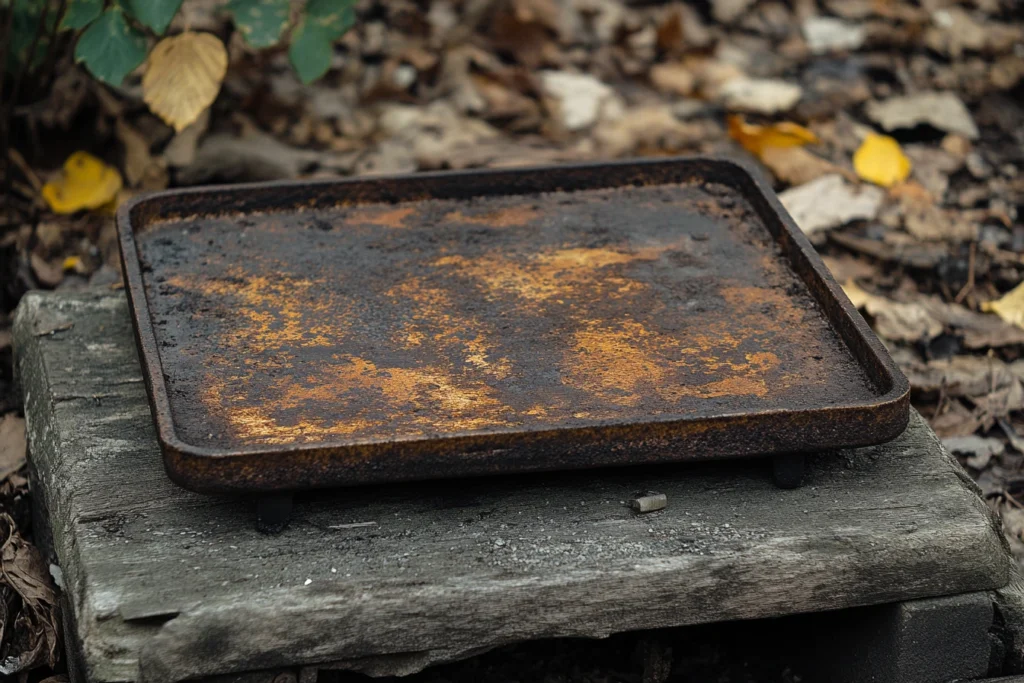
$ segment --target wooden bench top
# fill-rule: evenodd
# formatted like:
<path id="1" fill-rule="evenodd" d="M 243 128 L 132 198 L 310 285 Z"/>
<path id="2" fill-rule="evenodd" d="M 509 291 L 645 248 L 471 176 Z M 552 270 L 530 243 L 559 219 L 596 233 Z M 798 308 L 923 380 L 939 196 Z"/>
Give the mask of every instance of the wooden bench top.
<path id="1" fill-rule="evenodd" d="M 818 611 L 995 588 L 1007 583 L 1009 566 L 1001 535 L 969 480 L 917 413 L 903 436 L 884 446 L 819 454 L 811 459 L 804 487 L 786 492 L 772 485 L 768 463 L 759 460 L 547 474 L 328 491 L 299 496 L 290 528 L 274 537 L 255 531 L 251 501 L 194 494 L 172 485 L 162 468 L 123 294 L 28 294 L 15 322 L 16 363 L 26 403 L 36 493 L 47 509 L 50 529 L 89 675 L 95 681 L 164 681 L 267 667 L 344 661 L 349 669 L 410 670 L 517 640 L 567 636 L 601 637 L 613 632 Z M 640 516 L 625 504 L 637 491 L 667 493 L 668 508 Z"/>

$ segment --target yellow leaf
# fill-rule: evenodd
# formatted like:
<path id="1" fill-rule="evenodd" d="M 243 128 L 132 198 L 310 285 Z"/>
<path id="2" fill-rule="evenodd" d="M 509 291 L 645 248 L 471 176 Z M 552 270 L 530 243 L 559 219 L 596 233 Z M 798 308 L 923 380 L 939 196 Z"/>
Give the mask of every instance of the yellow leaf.
<path id="1" fill-rule="evenodd" d="M 873 133 L 869 133 L 853 156 L 853 162 L 854 168 L 860 178 L 884 187 L 891 187 L 903 181 L 909 176 L 911 169 L 911 162 L 902 151 L 897 141 L 891 137 Z"/>
<path id="2" fill-rule="evenodd" d="M 146 70 L 143 79 L 143 99 L 152 111 L 179 132 L 192 123 L 214 102 L 226 73 L 228 54 L 222 42 L 214 35 L 207 33 L 187 32 L 161 40 L 148 57 Z"/>
<path id="3" fill-rule="evenodd" d="M 81 260 L 79 256 L 69 256 L 64 259 L 62 264 L 62 268 L 65 272 L 70 271 L 76 271 L 80 268 L 81 264 Z"/>
<path id="4" fill-rule="evenodd" d="M 789 122 L 779 122 L 767 125 L 748 124 L 739 116 L 733 115 L 728 118 L 728 131 L 730 136 L 750 152 L 760 157 L 766 149 L 773 148 L 795 147 L 818 142 L 817 136 L 810 130 L 797 124 Z"/>
<path id="5" fill-rule="evenodd" d="M 982 303 L 982 311 L 996 313 L 1003 320 L 1018 327 L 1024 328 L 1024 284 L 1021 284 L 996 301 Z"/>
<path id="6" fill-rule="evenodd" d="M 67 214 L 86 209 L 97 209 L 115 198 L 122 187 L 122 178 L 118 171 L 94 156 L 84 151 L 78 151 L 69 156 L 65 162 L 60 177 L 45 184 L 41 191 L 43 197 L 54 212 L 62 214 Z"/>

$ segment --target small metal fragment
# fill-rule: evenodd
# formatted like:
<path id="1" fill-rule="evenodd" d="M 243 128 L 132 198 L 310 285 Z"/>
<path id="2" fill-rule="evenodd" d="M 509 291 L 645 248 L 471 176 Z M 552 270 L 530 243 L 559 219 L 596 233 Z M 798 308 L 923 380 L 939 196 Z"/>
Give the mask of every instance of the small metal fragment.
<path id="1" fill-rule="evenodd" d="M 629 506 L 635 511 L 641 513 L 651 512 L 663 509 L 667 506 L 667 494 L 648 492 L 632 499 Z"/>

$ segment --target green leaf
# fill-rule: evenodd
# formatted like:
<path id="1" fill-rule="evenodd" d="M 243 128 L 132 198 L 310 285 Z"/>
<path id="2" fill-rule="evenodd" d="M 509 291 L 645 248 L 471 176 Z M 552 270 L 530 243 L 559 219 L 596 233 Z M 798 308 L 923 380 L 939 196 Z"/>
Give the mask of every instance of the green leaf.
<path id="1" fill-rule="evenodd" d="M 316 80 L 325 74 L 329 68 L 333 51 L 333 41 L 330 33 L 320 26 L 305 19 L 299 24 L 293 35 L 289 49 L 289 57 L 292 64 L 303 83 L 308 84 Z"/>
<path id="2" fill-rule="evenodd" d="M 131 15 L 160 36 L 164 33 L 182 4 L 182 0 L 129 0 Z"/>
<path id="3" fill-rule="evenodd" d="M 89 72 L 100 81 L 113 85 L 120 85 L 126 76 L 144 60 L 147 52 L 146 37 L 128 24 L 122 10 L 115 6 L 105 12 L 88 27 L 79 39 L 75 49 L 75 61 L 84 63 Z"/>
<path id="4" fill-rule="evenodd" d="M 278 42 L 287 24 L 289 15 L 289 0 L 231 0 L 227 6 L 228 11 L 232 13 L 235 25 L 242 34 L 249 45 L 258 48 L 270 47 Z"/>
<path id="5" fill-rule="evenodd" d="M 103 11 L 104 0 L 70 0 L 67 5 L 67 9 L 61 24 L 61 28 L 66 29 L 83 29 L 96 19 Z"/>
<path id="6" fill-rule="evenodd" d="M 355 0 L 309 0 L 306 7 L 306 14 L 307 20 L 323 29 L 329 40 L 333 41 L 339 38 L 355 24 Z"/>

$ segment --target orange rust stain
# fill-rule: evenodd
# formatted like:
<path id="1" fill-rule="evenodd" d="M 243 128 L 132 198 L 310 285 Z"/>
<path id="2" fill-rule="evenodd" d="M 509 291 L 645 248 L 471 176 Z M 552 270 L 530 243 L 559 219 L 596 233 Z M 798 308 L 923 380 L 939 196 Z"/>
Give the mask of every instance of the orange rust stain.
<path id="1" fill-rule="evenodd" d="M 222 296 L 235 300 L 236 306 L 231 309 L 232 314 L 248 319 L 250 324 L 239 326 L 233 336 L 221 340 L 227 345 L 236 348 L 244 346 L 249 352 L 260 352 L 294 345 L 310 347 L 333 345 L 348 332 L 344 325 L 337 323 L 329 325 L 312 321 L 330 319 L 341 320 L 337 315 L 340 302 L 325 298 L 309 296 L 309 291 L 317 287 L 317 282 L 304 278 L 274 280 L 265 276 L 250 275 L 240 266 L 229 270 L 229 278 L 192 282 L 177 276 L 168 278 L 168 283 L 178 288 L 211 296 Z M 300 302 L 298 297 L 304 297 L 305 301 Z"/>
<path id="2" fill-rule="evenodd" d="M 609 274 L 604 268 L 640 261 L 653 261 L 661 257 L 665 252 L 679 245 L 647 246 L 625 251 L 609 248 L 573 248 L 552 250 L 535 254 L 523 262 L 495 256 L 472 259 L 457 255 L 441 257 L 433 262 L 434 267 L 450 267 L 467 276 L 479 280 L 495 294 L 512 293 L 531 302 L 541 302 L 556 298 L 571 299 L 584 289 L 607 296 L 624 296 L 647 286 L 643 283 Z"/>
<path id="3" fill-rule="evenodd" d="M 386 436 L 389 432 L 388 423 L 399 420 L 403 423 L 399 435 L 414 436 L 438 429 L 438 416 L 446 429 L 469 430 L 496 424 L 514 424 L 519 421 L 513 411 L 495 397 L 495 390 L 482 381 L 458 377 L 439 365 L 422 368 L 378 367 L 373 361 L 353 356 L 339 356 L 321 370 L 322 374 L 298 379 L 290 376 L 277 379 L 272 385 L 274 400 L 258 405 L 245 405 L 245 393 L 226 392 L 227 386 L 211 376 L 203 391 L 203 401 L 225 416 L 236 433 L 268 443 L 281 443 L 319 439 L 330 436 Z M 350 391 L 360 392 L 367 407 L 362 412 L 370 415 L 347 416 L 344 420 L 333 420 L 326 410 L 323 416 L 292 421 L 289 416 L 310 413 L 301 409 L 305 404 L 322 405 L 344 400 L 344 394 Z"/>
<path id="4" fill-rule="evenodd" d="M 650 336 L 648 331 L 636 321 L 626 321 L 619 327 L 613 328 L 591 320 L 587 328 L 579 331 L 574 335 L 572 351 L 563 368 L 563 381 L 568 385 L 598 396 L 617 405 L 634 406 L 640 401 L 642 387 L 649 384 L 658 385 L 664 377 L 666 370 L 663 362 L 644 348 L 641 341 Z"/>
<path id="5" fill-rule="evenodd" d="M 561 368 L 565 384 L 621 406 L 637 406 L 647 395 L 656 394 L 664 401 L 673 402 L 685 397 L 712 398 L 744 395 L 762 398 L 768 395 L 769 387 L 766 376 L 780 365 L 780 360 L 776 354 L 766 351 L 745 354 L 744 362 L 722 361 L 719 354 L 725 354 L 739 345 L 740 340 L 727 334 L 720 335 L 717 344 L 711 335 L 697 335 L 697 339 L 682 339 L 650 331 L 640 323 L 629 321 L 613 326 L 597 321 L 586 321 L 586 327 L 575 334 L 571 350 L 566 354 Z M 681 383 L 682 371 L 694 367 L 702 369 L 709 374 L 727 372 L 730 376 L 710 382 L 686 385 Z M 698 344 L 684 347 L 684 343 L 694 341 Z"/>
<path id="6" fill-rule="evenodd" d="M 455 223 L 467 223 L 499 228 L 504 228 L 525 225 L 540 217 L 540 211 L 527 207 L 511 207 L 480 214 L 466 214 L 459 210 L 450 212 L 445 215 L 445 220 Z"/>
<path id="7" fill-rule="evenodd" d="M 493 330 L 475 317 L 466 315 L 452 300 L 449 291 L 428 285 L 422 279 L 413 277 L 405 280 L 388 289 L 387 296 L 397 301 L 409 300 L 415 302 L 415 311 L 410 322 L 406 323 L 392 335 L 392 339 L 403 348 L 420 347 L 424 342 L 431 341 L 448 355 L 459 357 L 466 363 L 497 379 L 505 379 L 512 371 L 511 362 L 508 358 L 493 356 Z"/>
<path id="8" fill-rule="evenodd" d="M 416 207 L 409 206 L 396 208 L 382 207 L 369 207 L 354 210 L 347 214 L 345 222 L 357 224 L 367 224 L 390 228 L 399 229 L 406 227 L 405 220 L 417 211 Z"/>

